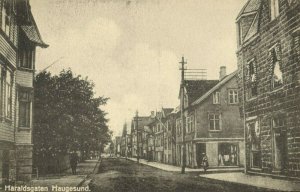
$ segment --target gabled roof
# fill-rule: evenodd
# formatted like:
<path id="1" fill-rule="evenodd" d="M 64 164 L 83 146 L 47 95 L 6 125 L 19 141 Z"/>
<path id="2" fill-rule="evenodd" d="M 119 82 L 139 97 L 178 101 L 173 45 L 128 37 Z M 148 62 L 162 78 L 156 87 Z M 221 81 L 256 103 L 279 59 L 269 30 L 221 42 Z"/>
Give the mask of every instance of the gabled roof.
<path id="1" fill-rule="evenodd" d="M 220 81 L 216 80 L 185 80 L 185 87 L 188 97 L 189 104 L 193 102 L 198 98 L 204 94 L 213 87 Z"/>
<path id="2" fill-rule="evenodd" d="M 257 12 L 260 8 L 261 4 L 261 0 L 248 0 L 248 1 L 244 6 L 238 15 L 237 20 L 242 16 L 248 14 Z"/>
<path id="3" fill-rule="evenodd" d="M 49 45 L 46 44 L 42 39 L 40 33 L 33 16 L 31 10 L 30 6 L 28 3 L 28 1 L 18 1 L 17 5 L 18 9 L 18 18 L 19 16 L 18 22 L 20 26 L 20 27 L 27 37 L 29 41 L 30 41 L 36 45 L 41 47 L 44 48 L 48 47 Z"/>
<path id="4" fill-rule="evenodd" d="M 213 93 L 221 87 L 230 80 L 237 74 L 237 71 L 236 71 L 232 73 L 223 78 L 220 82 L 213 87 L 203 95 L 192 103 L 192 106 L 199 104 L 207 98 Z"/>

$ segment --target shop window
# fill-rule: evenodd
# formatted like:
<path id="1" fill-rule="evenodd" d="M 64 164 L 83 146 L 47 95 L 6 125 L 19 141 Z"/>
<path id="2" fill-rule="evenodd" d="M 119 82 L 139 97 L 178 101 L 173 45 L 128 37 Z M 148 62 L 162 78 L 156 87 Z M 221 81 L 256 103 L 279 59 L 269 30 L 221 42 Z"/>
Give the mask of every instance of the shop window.
<path id="1" fill-rule="evenodd" d="M 228 89 L 229 104 L 237 104 L 238 102 L 238 90 L 236 89 L 230 89 L 229 91 Z"/>
<path id="2" fill-rule="evenodd" d="M 213 104 L 220 104 L 220 92 L 215 92 L 213 95 Z"/>
<path id="3" fill-rule="evenodd" d="M 220 114 L 209 114 L 209 129 L 212 131 L 217 131 L 221 130 L 220 118 Z"/>
<path id="4" fill-rule="evenodd" d="M 19 99 L 19 126 L 22 127 L 30 127 L 31 113 L 31 91 L 25 90 L 20 89 L 18 93 Z"/>
<path id="5" fill-rule="evenodd" d="M 226 143 L 220 143 L 218 146 L 218 165 L 221 166 L 237 166 L 238 160 L 238 147 L 236 144 Z"/>

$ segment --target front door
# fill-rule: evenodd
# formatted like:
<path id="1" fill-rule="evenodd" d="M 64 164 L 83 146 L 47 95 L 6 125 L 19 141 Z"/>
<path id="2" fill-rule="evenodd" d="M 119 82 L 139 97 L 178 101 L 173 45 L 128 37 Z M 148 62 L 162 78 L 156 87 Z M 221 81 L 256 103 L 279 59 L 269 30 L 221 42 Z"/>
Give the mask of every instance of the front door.
<path id="1" fill-rule="evenodd" d="M 206 152 L 206 144 L 204 143 L 197 143 L 196 146 L 196 155 L 197 153 L 196 157 L 198 169 L 199 168 L 201 167 L 203 157 Z"/>
<path id="2" fill-rule="evenodd" d="M 276 170 L 282 170 L 286 169 L 287 159 L 287 136 L 286 131 L 282 131 L 281 133 L 274 133 L 274 145 L 273 143 L 274 149 L 274 166 Z"/>

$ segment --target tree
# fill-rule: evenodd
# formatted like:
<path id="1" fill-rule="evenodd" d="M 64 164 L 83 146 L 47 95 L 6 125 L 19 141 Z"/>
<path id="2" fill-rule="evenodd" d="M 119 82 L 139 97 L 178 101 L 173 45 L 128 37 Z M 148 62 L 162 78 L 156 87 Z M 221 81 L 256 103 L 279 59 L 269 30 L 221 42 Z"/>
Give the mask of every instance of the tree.
<path id="1" fill-rule="evenodd" d="M 91 151 L 101 151 L 103 147 L 111 141 L 109 129 L 107 125 L 106 113 L 100 108 L 107 103 L 108 98 L 102 97 L 95 97 L 94 88 L 94 84 L 86 78 L 83 78 L 79 75 L 76 77 L 70 69 L 61 71 L 59 75 L 52 76 L 50 72 L 45 72 L 38 74 L 35 80 L 34 109 L 34 130 L 33 134 L 34 152 L 35 159 L 50 158 L 54 158 L 60 154 L 66 154 L 71 151 L 81 151 L 82 157 L 87 158 Z"/>

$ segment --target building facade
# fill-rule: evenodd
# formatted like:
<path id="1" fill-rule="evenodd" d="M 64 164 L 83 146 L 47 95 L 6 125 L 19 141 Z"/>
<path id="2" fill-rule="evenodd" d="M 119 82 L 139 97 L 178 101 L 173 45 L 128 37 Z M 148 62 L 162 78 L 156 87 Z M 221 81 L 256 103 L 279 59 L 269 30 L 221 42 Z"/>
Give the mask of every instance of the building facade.
<path id="1" fill-rule="evenodd" d="M 33 82 L 35 67 L 35 59 L 36 45 L 44 48 L 48 46 L 43 42 L 31 12 L 28 0 L 0 0 L 0 21 L 1 25 L 0 34 L 0 94 L 0 180 L 0 186 L 18 181 L 27 181 L 31 179 L 32 169 L 32 129 L 33 91 Z"/>
<path id="2" fill-rule="evenodd" d="M 243 120 L 240 116 L 238 94 L 237 72 L 235 72 L 226 76 L 225 67 L 221 67 L 220 77 L 220 81 L 203 95 L 192 103 L 187 115 L 186 128 L 187 136 L 191 136 L 191 139 L 187 141 L 186 145 L 187 153 L 186 160 L 187 158 L 187 166 L 200 168 L 204 154 L 208 156 L 209 167 L 221 167 L 244 166 L 244 137 Z"/>
<path id="3" fill-rule="evenodd" d="M 240 107 L 245 119 L 246 165 L 246 171 L 258 174 L 262 174 L 281 175 L 293 177 L 300 177 L 300 63 L 300 2 L 296 0 L 249 0 L 243 8 L 237 18 L 236 22 L 238 31 L 237 36 L 238 43 L 237 56 L 238 62 L 239 92 L 241 104 Z"/>
<path id="4" fill-rule="evenodd" d="M 176 165 L 182 165 L 183 157 L 182 159 L 183 151 L 183 145 L 186 145 L 186 156 L 187 154 L 186 163 L 187 167 L 193 167 L 195 163 L 192 163 L 193 155 L 191 144 L 193 141 L 195 133 L 195 126 L 194 122 L 194 118 L 192 114 L 193 113 L 190 109 L 192 103 L 197 99 L 203 95 L 220 81 L 216 80 L 185 80 L 184 85 L 183 93 L 184 97 L 183 108 L 184 109 L 183 114 L 184 119 L 183 120 L 186 130 L 185 137 L 183 141 L 183 132 L 181 114 L 181 110 L 176 110 L 176 118 L 175 122 L 176 132 Z M 181 90 L 179 94 L 181 96 Z"/>

